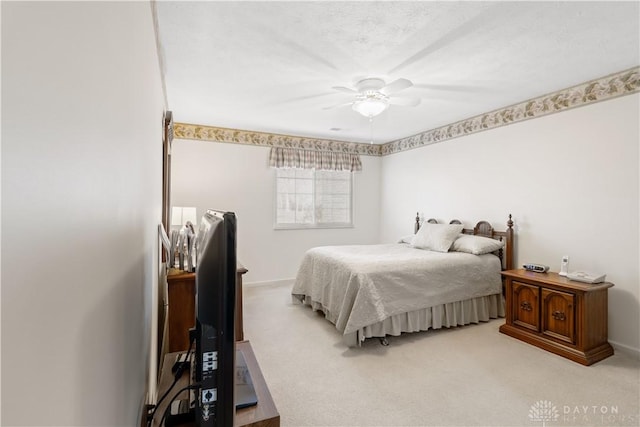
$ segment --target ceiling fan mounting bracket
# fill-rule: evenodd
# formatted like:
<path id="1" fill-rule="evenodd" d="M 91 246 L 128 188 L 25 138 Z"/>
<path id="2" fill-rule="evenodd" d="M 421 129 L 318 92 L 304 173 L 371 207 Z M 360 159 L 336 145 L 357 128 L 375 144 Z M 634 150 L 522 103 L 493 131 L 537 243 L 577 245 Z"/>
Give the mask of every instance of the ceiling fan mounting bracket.
<path id="1" fill-rule="evenodd" d="M 357 82 L 355 86 L 359 92 L 374 91 L 378 91 L 385 86 L 385 81 L 379 78 L 366 78 Z"/>

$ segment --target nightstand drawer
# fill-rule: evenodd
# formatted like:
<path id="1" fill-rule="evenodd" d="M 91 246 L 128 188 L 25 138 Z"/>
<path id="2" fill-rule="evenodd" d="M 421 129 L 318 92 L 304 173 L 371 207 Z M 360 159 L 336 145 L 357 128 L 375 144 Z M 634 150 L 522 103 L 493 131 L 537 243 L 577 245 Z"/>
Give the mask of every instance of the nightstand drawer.
<path id="1" fill-rule="evenodd" d="M 575 314 L 574 310 L 575 304 L 575 295 L 555 290 L 542 289 L 543 334 L 568 343 L 575 344 Z"/>
<path id="2" fill-rule="evenodd" d="M 513 304 L 512 309 L 513 323 L 518 326 L 526 328 L 535 331 L 539 331 L 539 307 L 539 287 L 526 284 L 521 282 L 513 281 L 512 287 L 513 297 Z"/>

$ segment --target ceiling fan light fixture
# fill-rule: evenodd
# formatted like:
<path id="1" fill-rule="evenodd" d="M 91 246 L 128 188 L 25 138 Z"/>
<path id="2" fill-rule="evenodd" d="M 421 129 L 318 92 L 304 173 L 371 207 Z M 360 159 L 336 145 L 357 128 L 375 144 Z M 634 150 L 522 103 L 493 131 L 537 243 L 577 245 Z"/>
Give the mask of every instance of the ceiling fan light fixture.
<path id="1" fill-rule="evenodd" d="M 388 97 L 378 92 L 371 93 L 366 93 L 355 101 L 352 106 L 353 110 L 368 118 L 371 118 L 378 115 L 387 109 L 389 105 Z"/>

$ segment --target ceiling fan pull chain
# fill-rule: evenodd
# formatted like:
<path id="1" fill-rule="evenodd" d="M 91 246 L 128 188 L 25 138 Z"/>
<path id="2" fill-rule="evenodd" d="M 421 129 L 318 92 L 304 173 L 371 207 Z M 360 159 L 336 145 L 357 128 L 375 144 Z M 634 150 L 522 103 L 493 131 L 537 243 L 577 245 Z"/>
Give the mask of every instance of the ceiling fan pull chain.
<path id="1" fill-rule="evenodd" d="M 370 127 L 370 143 L 373 144 L 373 117 L 371 116 L 369 117 Z"/>

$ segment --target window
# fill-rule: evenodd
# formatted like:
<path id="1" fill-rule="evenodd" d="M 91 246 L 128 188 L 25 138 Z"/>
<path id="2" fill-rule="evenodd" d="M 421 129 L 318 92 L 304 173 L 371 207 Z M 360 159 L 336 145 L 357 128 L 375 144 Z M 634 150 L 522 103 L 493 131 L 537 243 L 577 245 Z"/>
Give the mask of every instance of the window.
<path id="1" fill-rule="evenodd" d="M 306 169 L 276 169 L 276 228 L 329 228 L 352 227 L 352 173 L 348 171 L 330 171 Z"/>

